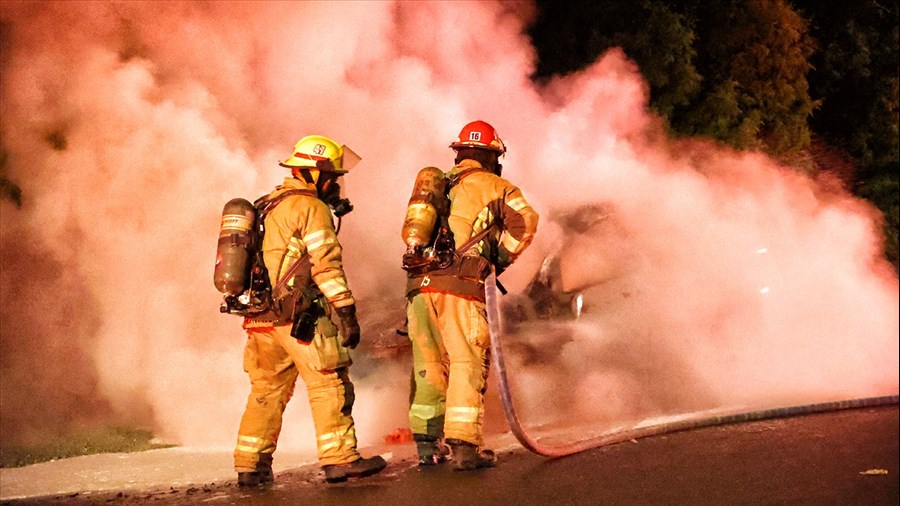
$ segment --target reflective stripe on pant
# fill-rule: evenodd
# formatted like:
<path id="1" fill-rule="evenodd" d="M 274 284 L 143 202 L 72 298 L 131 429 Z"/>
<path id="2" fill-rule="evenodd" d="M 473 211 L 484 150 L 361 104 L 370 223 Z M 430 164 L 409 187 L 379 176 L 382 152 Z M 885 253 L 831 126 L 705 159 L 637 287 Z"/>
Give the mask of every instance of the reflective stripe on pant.
<path id="1" fill-rule="evenodd" d="M 241 422 L 234 457 L 235 469 L 239 471 L 254 470 L 260 454 L 274 452 L 282 425 L 282 416 L 287 403 L 291 397 L 297 377 L 301 376 L 306 386 L 315 428 L 319 461 L 321 465 L 340 464 L 354 461 L 359 458 L 354 422 L 351 413 L 354 400 L 354 387 L 348 376 L 349 355 L 344 351 L 337 363 L 334 358 L 323 354 L 335 354 L 337 336 L 332 323 L 321 319 L 318 328 L 324 332 L 317 332 L 316 340 L 310 344 L 301 343 L 290 336 L 290 325 L 249 331 L 244 356 L 244 368 L 251 380 L 251 391 Z M 318 370 L 324 363 L 341 365 L 333 369 Z"/>
<path id="2" fill-rule="evenodd" d="M 427 292 L 416 295 L 407 307 L 409 334 L 412 345 L 414 365 L 409 419 L 412 433 L 459 439 L 479 445 L 483 444 L 483 398 L 489 370 L 489 336 L 484 304 L 448 294 Z"/>

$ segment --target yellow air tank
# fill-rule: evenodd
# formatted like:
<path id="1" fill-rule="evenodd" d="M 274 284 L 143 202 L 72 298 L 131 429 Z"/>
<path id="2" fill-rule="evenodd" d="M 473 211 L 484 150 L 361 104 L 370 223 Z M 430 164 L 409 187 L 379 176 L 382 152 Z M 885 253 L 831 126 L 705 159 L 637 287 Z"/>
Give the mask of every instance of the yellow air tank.
<path id="1" fill-rule="evenodd" d="M 407 254 L 421 254 L 421 250 L 430 244 L 437 217 L 447 204 L 445 193 L 447 182 L 443 172 L 435 167 L 426 167 L 419 171 L 416 178 L 412 194 L 409 200 L 406 214 L 401 233 L 407 248 Z"/>
<path id="2" fill-rule="evenodd" d="M 257 214 L 255 206 L 247 200 L 240 198 L 236 198 L 231 200 L 224 206 L 219 236 L 214 274 L 214 285 L 221 293 L 234 296 L 240 294 L 249 287 L 249 277 L 251 265 L 250 250 L 255 239 L 253 227 L 255 226 Z"/>

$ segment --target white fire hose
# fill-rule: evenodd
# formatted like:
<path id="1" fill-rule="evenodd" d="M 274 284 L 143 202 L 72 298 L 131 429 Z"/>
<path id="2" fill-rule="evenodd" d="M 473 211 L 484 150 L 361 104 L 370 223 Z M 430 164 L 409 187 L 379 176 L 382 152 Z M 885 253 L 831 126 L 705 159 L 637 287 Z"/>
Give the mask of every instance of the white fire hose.
<path id="1" fill-rule="evenodd" d="M 496 284 L 496 277 L 492 274 L 486 282 L 486 302 L 491 342 L 491 350 L 494 369 L 498 379 L 500 396 L 508 425 L 519 442 L 527 449 L 537 454 L 548 457 L 562 457 L 594 448 L 655 435 L 710 426 L 808 414 L 846 409 L 898 404 L 898 395 L 863 398 L 775 408 L 746 412 L 733 412 L 709 416 L 704 414 L 690 416 L 678 420 L 609 433 L 566 444 L 552 446 L 544 445 L 528 435 L 521 423 L 516 412 L 509 386 L 501 343 L 501 315 L 499 307 L 499 291 Z"/>

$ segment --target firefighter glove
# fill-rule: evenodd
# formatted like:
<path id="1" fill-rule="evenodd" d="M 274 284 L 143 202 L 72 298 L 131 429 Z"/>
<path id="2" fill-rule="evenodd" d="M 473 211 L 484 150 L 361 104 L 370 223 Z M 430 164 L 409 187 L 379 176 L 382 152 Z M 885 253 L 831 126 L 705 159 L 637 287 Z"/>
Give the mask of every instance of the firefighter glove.
<path id="1" fill-rule="evenodd" d="M 338 316 L 340 330 L 343 338 L 342 345 L 352 349 L 358 345 L 360 340 L 360 327 L 356 315 L 356 309 L 355 304 L 341 307 L 335 309 Z"/>

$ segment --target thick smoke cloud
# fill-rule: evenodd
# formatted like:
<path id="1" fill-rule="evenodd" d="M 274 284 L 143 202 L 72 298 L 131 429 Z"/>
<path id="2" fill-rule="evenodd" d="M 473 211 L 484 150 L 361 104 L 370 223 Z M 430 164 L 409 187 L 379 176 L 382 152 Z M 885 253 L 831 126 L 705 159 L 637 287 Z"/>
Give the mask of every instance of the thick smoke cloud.
<path id="1" fill-rule="evenodd" d="M 220 296 L 211 285 L 212 264 L 222 204 L 236 196 L 254 199 L 287 175 L 277 164 L 303 134 L 320 133 L 343 141 L 364 158 L 345 181 L 355 210 L 341 226 L 348 274 L 366 321 L 387 321 L 403 311 L 400 226 L 415 172 L 425 165 L 451 166 L 448 145 L 464 123 L 479 118 L 493 123 L 509 146 L 503 174 L 521 187 L 543 218 L 536 243 L 503 278 L 514 293 L 520 295 L 547 255 L 559 255 L 563 288 L 584 290 L 588 311 L 561 342 L 531 343 L 554 360 L 535 365 L 517 357 L 515 382 L 526 407 L 547 402 L 557 382 L 573 395 L 556 395 L 568 411 L 615 420 L 727 405 L 764 405 L 897 393 L 898 380 L 898 286 L 895 274 L 880 258 L 877 211 L 850 195 L 756 154 L 737 153 L 705 143 L 665 141 L 659 120 L 647 111 L 646 85 L 622 52 L 613 49 L 585 70 L 539 87 L 528 81 L 536 56 L 522 30 L 534 13 L 529 4 L 498 2 L 312 2 L 126 3 L 2 3 L 2 147 L 7 156 L 6 175 L 22 187 L 25 203 L 20 210 L 5 200 L 2 205 L 2 416 L 4 440 L 36 437 L 23 427 L 50 429 L 66 420 L 87 423 L 112 420 L 152 425 L 164 438 L 188 445 L 231 446 L 249 386 L 240 365 L 244 335 L 236 318 L 217 313 Z M 407 366 L 358 357 L 356 415 L 364 444 L 406 424 Z M 283 444 L 309 447 L 311 425 L 301 389 L 289 407 Z M 587 204 L 607 210 L 599 223 L 576 231 L 556 217 L 581 214 Z M 43 426 L 23 412 L 53 414 Z M 393 329 L 368 326 L 369 338 Z"/>

